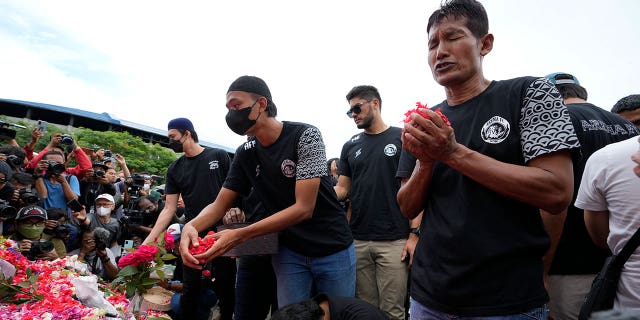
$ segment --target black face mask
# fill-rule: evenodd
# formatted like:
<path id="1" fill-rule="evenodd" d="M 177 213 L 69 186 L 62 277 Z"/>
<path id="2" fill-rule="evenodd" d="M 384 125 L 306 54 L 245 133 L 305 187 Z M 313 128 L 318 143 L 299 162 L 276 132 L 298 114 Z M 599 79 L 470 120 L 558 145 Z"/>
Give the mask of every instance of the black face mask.
<path id="1" fill-rule="evenodd" d="M 179 153 L 183 152 L 183 142 L 180 141 L 180 139 L 176 140 L 171 140 L 170 138 L 170 141 L 168 145 L 168 147 L 174 151 L 174 152 Z"/>
<path id="2" fill-rule="evenodd" d="M 239 135 L 244 135 L 252 126 L 256 124 L 257 118 L 254 120 L 249 120 L 249 115 L 258 100 L 255 101 L 250 107 L 238 110 L 229 109 L 227 114 L 225 118 L 228 126 L 233 132 Z"/>

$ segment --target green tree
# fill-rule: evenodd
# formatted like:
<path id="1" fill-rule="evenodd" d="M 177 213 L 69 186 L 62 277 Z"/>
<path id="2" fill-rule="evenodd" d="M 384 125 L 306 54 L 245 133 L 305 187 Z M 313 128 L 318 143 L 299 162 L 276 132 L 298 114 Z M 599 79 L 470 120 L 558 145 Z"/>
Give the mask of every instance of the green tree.
<path id="1" fill-rule="evenodd" d="M 39 140 L 35 147 L 36 152 L 42 150 L 48 143 L 52 135 L 59 134 L 67 134 L 71 135 L 79 146 L 94 151 L 100 148 L 111 150 L 113 154 L 121 154 L 125 159 L 129 168 L 132 172 L 147 172 L 154 175 L 165 176 L 168 166 L 179 156 L 173 151 L 158 144 L 152 144 L 144 142 L 142 138 L 134 136 L 126 132 L 102 131 L 97 131 L 85 128 L 73 128 L 73 131 L 67 130 L 66 127 L 56 125 L 50 123 L 47 127 L 46 135 Z M 21 146 L 28 144 L 31 140 L 31 132 L 36 126 L 38 122 L 22 119 L 18 120 L 12 119 L 2 116 L 0 119 L 6 122 L 18 124 L 26 127 L 26 130 L 13 127 L 9 128 L 16 131 L 16 142 Z M 72 161 L 71 166 L 76 164 Z"/>

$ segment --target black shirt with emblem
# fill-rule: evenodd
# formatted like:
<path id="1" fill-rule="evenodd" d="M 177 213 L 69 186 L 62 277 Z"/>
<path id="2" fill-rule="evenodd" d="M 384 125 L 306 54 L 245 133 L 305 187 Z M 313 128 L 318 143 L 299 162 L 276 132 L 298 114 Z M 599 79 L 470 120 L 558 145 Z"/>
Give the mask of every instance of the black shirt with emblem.
<path id="1" fill-rule="evenodd" d="M 573 165 L 574 173 L 574 193 L 572 201 L 567 213 L 562 233 L 549 273 L 551 275 L 565 275 L 594 274 L 598 273 L 610 251 L 599 247 L 594 244 L 585 227 L 583 210 L 573 206 L 578 192 L 587 159 L 597 150 L 611 143 L 619 142 L 640 134 L 637 127 L 632 123 L 620 116 L 588 103 L 572 103 L 567 105 L 570 117 L 581 145 L 579 157 L 574 157 Z"/>
<path id="2" fill-rule="evenodd" d="M 432 180 L 424 200 L 425 213 L 421 224 L 422 230 L 412 266 L 411 297 L 422 304 L 440 311 L 461 316 L 488 316 L 520 313 L 543 305 L 548 299 L 543 283 L 543 256 L 549 246 L 550 241 L 537 208 L 505 196 L 491 190 L 442 163 L 435 162 Z M 460 105 L 448 106 L 446 101 L 436 106 L 449 118 L 458 142 L 473 150 L 502 162 L 525 166 L 529 160 L 557 151 L 578 149 L 579 144 L 567 111 L 556 88 L 544 78 L 523 77 L 504 81 L 493 81 L 485 91 Z M 402 157 L 407 161 L 399 166 L 398 176 L 406 176 L 416 161 L 411 157 Z"/>
<path id="3" fill-rule="evenodd" d="M 388 129 L 378 134 L 373 135 L 362 132 L 354 136 L 343 145 L 337 173 L 351 178 L 350 196 L 352 209 L 350 224 L 354 239 L 368 241 L 388 241 L 408 238 L 409 222 L 401 213 L 396 198 L 401 183 L 395 177 L 402 148 L 401 135 L 401 129 L 396 127 L 389 127 Z"/>
<path id="4" fill-rule="evenodd" d="M 224 187 L 246 196 L 252 188 L 269 216 L 295 204 L 295 189 L 297 181 L 319 177 L 321 181 L 314 211 L 311 219 L 305 220 L 280 232 L 279 237 L 280 244 L 295 252 L 307 256 L 326 256 L 345 249 L 354 242 L 348 226 L 345 213 L 338 201 L 327 171 L 325 146 L 320 132 L 316 127 L 302 123 L 283 121 L 282 132 L 275 142 L 267 147 L 262 146 L 257 140 L 253 139 L 241 145 L 236 151 L 228 177 L 224 183 Z"/>
<path id="5" fill-rule="evenodd" d="M 204 147 L 204 150 L 199 154 L 193 157 L 182 156 L 173 162 L 168 168 L 165 189 L 165 194 L 180 194 L 185 204 L 185 214 L 186 222 L 188 222 L 197 216 L 201 210 L 215 200 L 223 184 L 231 163 L 228 153 L 223 150 L 215 148 Z"/>

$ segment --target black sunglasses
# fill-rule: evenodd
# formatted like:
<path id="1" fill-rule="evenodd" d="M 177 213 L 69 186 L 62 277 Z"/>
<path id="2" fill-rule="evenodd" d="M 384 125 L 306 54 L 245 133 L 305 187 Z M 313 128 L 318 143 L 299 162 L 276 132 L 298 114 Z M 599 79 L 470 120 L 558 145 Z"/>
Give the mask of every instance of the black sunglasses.
<path id="1" fill-rule="evenodd" d="M 346 114 L 349 118 L 352 118 L 354 113 L 357 114 L 358 114 L 362 111 L 362 107 L 364 103 L 368 103 L 372 101 L 370 100 L 363 103 L 358 103 L 356 104 L 347 111 Z"/>

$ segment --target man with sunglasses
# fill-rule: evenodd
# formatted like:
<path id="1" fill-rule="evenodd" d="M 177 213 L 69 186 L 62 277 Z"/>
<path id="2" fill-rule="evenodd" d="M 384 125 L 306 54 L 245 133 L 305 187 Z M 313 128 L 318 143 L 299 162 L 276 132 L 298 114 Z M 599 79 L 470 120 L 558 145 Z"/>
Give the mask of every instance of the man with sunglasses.
<path id="1" fill-rule="evenodd" d="M 405 315 L 404 301 L 406 297 L 408 270 L 409 265 L 401 260 L 409 234 L 409 221 L 401 213 L 396 197 L 401 184 L 395 177 L 402 149 L 401 129 L 384 124 L 381 114 L 381 97 L 376 87 L 364 85 L 355 87 L 347 94 L 346 99 L 350 106 L 347 116 L 353 119 L 358 129 L 364 130 L 349 139 L 343 146 L 338 167 L 338 183 L 334 188 L 340 201 L 351 198 L 351 214 L 348 218 L 355 241 L 356 259 L 356 296 L 383 310 L 390 319 L 404 319 Z"/>

